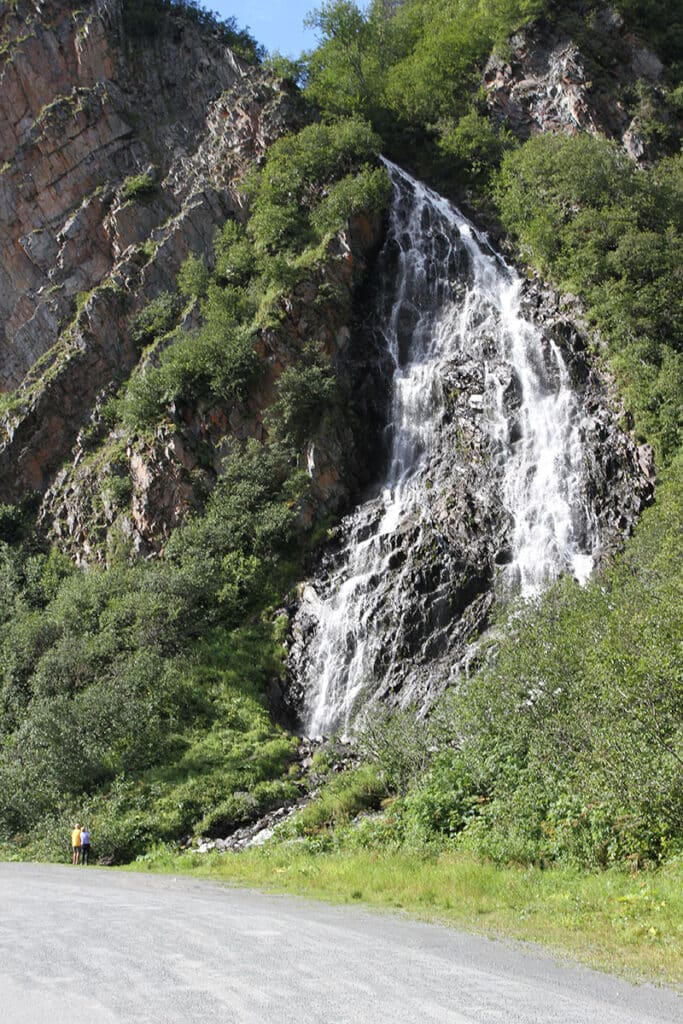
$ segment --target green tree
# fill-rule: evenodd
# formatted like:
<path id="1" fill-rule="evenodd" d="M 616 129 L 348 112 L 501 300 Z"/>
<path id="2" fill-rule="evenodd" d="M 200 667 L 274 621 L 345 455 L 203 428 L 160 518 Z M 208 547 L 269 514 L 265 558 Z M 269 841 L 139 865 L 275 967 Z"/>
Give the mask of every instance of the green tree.
<path id="1" fill-rule="evenodd" d="M 330 0 L 314 10 L 304 24 L 320 31 L 321 43 L 308 57 L 307 68 L 308 82 L 307 91 L 310 98 L 327 112 L 338 114 L 357 114 L 372 119 L 381 106 L 384 70 L 386 19 L 377 16 L 378 5 L 373 5 L 373 12 L 366 14 L 351 0 Z"/>

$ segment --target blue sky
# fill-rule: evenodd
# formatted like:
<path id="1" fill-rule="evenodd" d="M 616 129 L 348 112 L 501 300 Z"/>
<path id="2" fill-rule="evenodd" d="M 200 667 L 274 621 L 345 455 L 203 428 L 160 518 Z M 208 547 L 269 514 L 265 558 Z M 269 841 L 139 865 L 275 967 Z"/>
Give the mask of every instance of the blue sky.
<path id="1" fill-rule="evenodd" d="M 248 28 L 254 37 L 271 52 L 277 50 L 286 56 L 297 57 L 303 49 L 310 49 L 316 45 L 316 34 L 309 29 L 304 31 L 303 24 L 304 18 L 311 10 L 320 5 L 320 0 L 204 0 L 204 6 L 224 17 L 234 16 L 240 28 Z"/>

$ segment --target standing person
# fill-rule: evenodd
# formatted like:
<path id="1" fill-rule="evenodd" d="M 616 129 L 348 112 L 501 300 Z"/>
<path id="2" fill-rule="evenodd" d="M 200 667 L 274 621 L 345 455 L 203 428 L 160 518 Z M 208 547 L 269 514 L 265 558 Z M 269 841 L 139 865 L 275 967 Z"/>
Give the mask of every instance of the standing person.
<path id="1" fill-rule="evenodd" d="M 81 865 L 87 865 L 90 851 L 90 832 L 87 826 L 81 826 Z"/>
<path id="2" fill-rule="evenodd" d="M 74 866 L 79 864 L 81 845 L 81 829 L 79 824 L 76 824 L 71 833 L 72 857 L 72 865 Z"/>

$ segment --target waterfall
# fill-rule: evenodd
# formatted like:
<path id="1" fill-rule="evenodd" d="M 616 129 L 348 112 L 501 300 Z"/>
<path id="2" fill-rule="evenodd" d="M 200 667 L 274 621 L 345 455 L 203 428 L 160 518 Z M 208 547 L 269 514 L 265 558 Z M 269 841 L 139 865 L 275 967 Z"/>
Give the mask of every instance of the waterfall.
<path id="1" fill-rule="evenodd" d="M 342 545 L 303 593 L 297 671 L 304 693 L 303 726 L 310 736 L 349 730 L 361 703 L 398 688 L 404 702 L 415 695 L 418 661 L 428 675 L 433 661 L 448 651 L 453 623 L 469 601 L 480 600 L 486 573 L 493 574 L 496 589 L 530 596 L 564 571 L 584 581 L 591 571 L 595 536 L 582 479 L 581 416 L 560 348 L 523 314 L 523 281 L 450 203 L 387 161 L 394 191 L 388 236 L 380 261 L 381 283 L 375 324 L 393 364 L 386 474 L 376 493 L 342 522 Z M 496 557 L 487 549 L 488 569 L 473 568 L 455 538 L 470 516 L 475 525 L 486 517 L 499 524 Z M 461 499 L 467 483 L 469 508 L 448 519 L 444 507 Z M 455 407 L 466 411 L 457 419 L 448 411 Z"/>

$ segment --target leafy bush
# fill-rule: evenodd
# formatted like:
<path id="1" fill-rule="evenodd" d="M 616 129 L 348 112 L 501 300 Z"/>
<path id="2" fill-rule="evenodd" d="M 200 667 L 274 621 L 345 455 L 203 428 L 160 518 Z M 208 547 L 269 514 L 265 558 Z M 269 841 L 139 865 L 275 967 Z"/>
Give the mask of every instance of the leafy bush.
<path id="1" fill-rule="evenodd" d="M 238 56 L 250 63 L 257 63 L 261 61 L 265 52 L 248 31 L 238 28 L 235 17 L 221 19 L 197 0 L 123 0 L 123 21 L 127 36 L 134 42 L 141 38 L 149 42 L 157 36 L 166 23 L 169 15 L 176 15 L 207 29 L 228 44 Z"/>
<path id="2" fill-rule="evenodd" d="M 243 399 L 258 370 L 250 329 L 241 328 L 214 332 L 208 327 L 191 334 L 186 334 L 162 353 L 160 364 L 132 378 L 120 403 L 121 418 L 128 427 L 142 429 L 159 421 L 171 404 L 203 397 L 237 400 Z"/>
<path id="3" fill-rule="evenodd" d="M 318 235 L 324 238 L 338 232 L 351 218 L 360 213 L 384 212 L 390 202 L 391 188 L 388 177 L 383 168 L 366 168 L 359 173 L 346 176 L 332 186 L 318 207 L 312 212 L 311 223 Z"/>
<path id="4" fill-rule="evenodd" d="M 683 440 L 680 396 L 683 391 L 683 338 L 679 311 L 683 300 L 683 286 L 678 269 L 682 254 L 681 228 L 683 215 L 683 158 L 667 158 L 649 171 L 638 170 L 615 144 L 587 135 L 573 137 L 538 136 L 505 157 L 495 192 L 505 226 L 518 239 L 525 253 L 543 272 L 587 300 L 590 318 L 599 326 L 607 342 L 613 368 L 642 435 L 654 443 L 663 459 L 671 457 Z"/>
<path id="5" fill-rule="evenodd" d="M 219 282 L 232 286 L 243 286 L 247 284 L 257 269 L 256 254 L 252 243 L 246 236 L 243 229 L 237 222 L 229 220 L 217 235 L 214 244 L 215 268 L 215 275 Z"/>
<path id="6" fill-rule="evenodd" d="M 129 333 L 132 340 L 140 347 L 149 344 L 169 333 L 176 324 L 180 311 L 180 303 L 177 296 L 168 292 L 162 292 L 146 306 L 132 317 L 129 326 Z"/>
<path id="7" fill-rule="evenodd" d="M 407 843 L 427 844 L 444 837 L 451 838 L 462 832 L 479 807 L 479 800 L 474 783 L 466 764 L 457 752 L 446 750 L 436 756 L 429 771 L 414 780 L 410 791 L 393 813 L 399 818 Z"/>
<path id="8" fill-rule="evenodd" d="M 431 766 L 435 753 L 449 736 L 438 713 L 425 720 L 419 714 L 416 706 L 401 709 L 376 708 L 365 717 L 358 739 L 359 752 L 368 760 L 376 766 L 388 792 L 404 795 L 411 787 L 419 785 Z"/>
<path id="9" fill-rule="evenodd" d="M 331 370 L 312 352 L 304 364 L 290 366 L 285 369 L 278 380 L 276 398 L 267 413 L 267 423 L 272 435 L 299 452 L 306 440 L 316 433 L 322 417 L 336 397 L 337 387 Z"/>
<path id="10" fill-rule="evenodd" d="M 242 453 L 236 453 L 227 461 L 223 475 L 210 497 L 205 514 L 191 519 L 169 542 L 167 553 L 172 564 L 178 564 L 200 580 L 211 574 L 211 609 L 232 625 L 244 619 L 251 609 L 269 599 L 277 600 L 278 589 L 291 572 L 291 558 L 296 555 L 292 545 L 298 501 L 308 484 L 304 474 L 292 473 L 290 453 L 285 449 L 267 448 L 251 440 Z"/>
<path id="11" fill-rule="evenodd" d="M 120 193 L 121 199 L 125 202 L 136 202 L 150 198 L 158 192 L 158 185 L 150 175 L 146 173 L 140 173 L 140 174 L 128 177 L 123 183 L 120 189 Z"/>
<path id="12" fill-rule="evenodd" d="M 198 298 L 205 295 L 209 284 L 209 274 L 205 262 L 201 256 L 190 254 L 181 266 L 178 276 L 178 287 L 182 295 L 188 298 Z"/>
<path id="13" fill-rule="evenodd" d="M 11 544 L 21 539 L 24 534 L 26 525 L 26 515 L 24 510 L 18 505 L 8 504 L 4 503 L 0 505 L 0 542 Z"/>
<path id="14" fill-rule="evenodd" d="M 505 150 L 513 146 L 513 138 L 509 132 L 493 124 L 490 120 L 473 108 L 457 121 L 441 121 L 440 128 L 439 148 L 450 165 L 451 172 L 468 178 L 471 183 L 480 184 L 486 180 L 493 169 L 498 166 Z"/>

